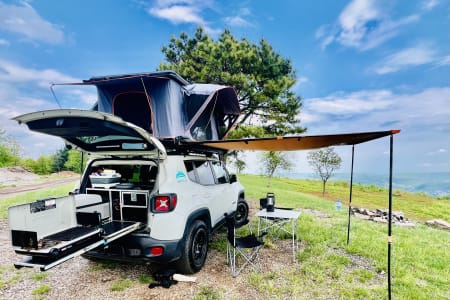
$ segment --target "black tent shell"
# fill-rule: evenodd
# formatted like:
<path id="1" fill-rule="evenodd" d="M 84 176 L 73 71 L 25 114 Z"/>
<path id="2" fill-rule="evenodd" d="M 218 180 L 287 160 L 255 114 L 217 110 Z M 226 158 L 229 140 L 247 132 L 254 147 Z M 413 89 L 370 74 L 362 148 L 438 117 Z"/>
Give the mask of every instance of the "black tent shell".
<path id="1" fill-rule="evenodd" d="M 237 123 L 240 112 L 238 97 L 234 88 L 227 86 L 214 84 L 190 83 L 174 72 L 168 71 L 144 73 L 94 77 L 79 83 L 69 83 L 69 85 L 96 85 L 98 96 L 97 102 L 92 109 L 96 111 L 109 113 L 120 117 L 126 121 L 135 124 L 151 133 L 155 137 L 161 139 L 180 137 L 198 141 L 207 140 L 221 140 L 225 138 Z"/>

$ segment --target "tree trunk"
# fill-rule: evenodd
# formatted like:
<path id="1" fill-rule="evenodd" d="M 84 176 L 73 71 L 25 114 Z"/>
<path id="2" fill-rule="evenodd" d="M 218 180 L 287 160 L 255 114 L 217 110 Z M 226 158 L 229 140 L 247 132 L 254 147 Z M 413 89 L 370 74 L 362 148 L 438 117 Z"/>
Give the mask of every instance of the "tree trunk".
<path id="1" fill-rule="evenodd" d="M 326 182 L 324 179 L 323 184 L 323 199 L 325 195 L 325 190 Z"/>

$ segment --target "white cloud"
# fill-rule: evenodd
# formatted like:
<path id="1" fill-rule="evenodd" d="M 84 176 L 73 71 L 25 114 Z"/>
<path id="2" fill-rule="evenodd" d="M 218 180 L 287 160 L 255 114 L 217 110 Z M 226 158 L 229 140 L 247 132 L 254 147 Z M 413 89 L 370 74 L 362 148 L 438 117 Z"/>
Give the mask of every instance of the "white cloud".
<path id="1" fill-rule="evenodd" d="M 211 28 L 208 21 L 207 22 L 203 16 L 205 9 L 215 9 L 214 0 L 158 0 L 146 9 L 148 13 L 153 16 L 170 22 L 175 25 L 182 24 L 195 24 L 203 27 L 206 33 L 213 34 L 219 33 L 222 30 Z"/>
<path id="2" fill-rule="evenodd" d="M 306 77 L 304 76 L 300 76 L 302 77 L 297 78 L 297 83 L 300 85 L 309 81 L 310 80 Z"/>
<path id="3" fill-rule="evenodd" d="M 22 114 L 40 110 L 52 109 L 59 108 L 54 101 L 49 90 L 49 82 L 56 81 L 67 81 L 71 82 L 79 80 L 52 69 L 38 69 L 26 68 L 11 62 L 0 60 L 0 128 L 3 129 L 17 140 L 22 147 L 25 156 L 36 158 L 40 155 L 52 153 L 63 146 L 61 139 L 31 132 L 26 126 L 20 126 L 15 122 L 9 119 Z M 86 99 L 88 95 L 75 91 L 77 103 Z M 42 146 L 42 141 L 46 142 Z"/>
<path id="4" fill-rule="evenodd" d="M 296 82 L 292 88 L 293 91 L 299 92 L 299 90 L 300 86 L 308 82 L 309 82 L 309 78 L 305 77 L 306 76 L 302 76 L 297 78 Z"/>
<path id="5" fill-rule="evenodd" d="M 10 44 L 10 42 L 8 40 L 4 39 L 0 39 L 0 46 L 9 46 Z"/>
<path id="6" fill-rule="evenodd" d="M 92 87 L 94 90 L 90 91 L 78 89 L 75 89 L 71 91 L 71 94 L 84 103 L 92 106 L 97 100 L 97 94 L 96 89 Z"/>
<path id="7" fill-rule="evenodd" d="M 190 6 L 173 5 L 175 6 L 163 7 L 154 7 L 149 10 L 150 14 L 159 18 L 167 20 L 174 24 L 187 23 L 193 23 L 202 25 L 206 23 L 205 22 L 199 13 L 199 8 Z"/>
<path id="8" fill-rule="evenodd" d="M 0 30 L 19 34 L 30 40 L 44 42 L 52 44 L 61 44 L 64 40 L 64 32 L 57 26 L 42 18 L 29 3 L 22 2 L 22 6 L 6 4 L 0 2 Z"/>
<path id="9" fill-rule="evenodd" d="M 410 67 L 422 65 L 431 63 L 436 60 L 436 54 L 434 49 L 429 46 L 419 45 L 420 46 L 404 49 L 396 53 L 389 55 L 388 57 L 384 58 L 373 68 L 375 73 L 382 75 L 383 74 L 392 73 Z"/>
<path id="10" fill-rule="evenodd" d="M 319 98 L 304 99 L 304 105 L 301 117 L 306 113 L 315 116 L 314 122 L 305 125 L 312 129 L 316 128 L 320 131 L 321 129 L 333 127 L 333 123 L 337 124 L 342 129 L 351 131 L 363 126 L 374 130 L 385 129 L 386 124 L 390 126 L 393 125 L 405 128 L 413 128 L 417 127 L 420 131 L 430 130 L 431 127 L 438 131 L 450 131 L 450 106 L 448 105 L 450 97 L 450 88 L 429 88 L 417 93 L 397 93 L 387 90 L 365 90 L 348 93 L 343 92 L 335 93 L 325 97 Z M 337 118 L 341 116 L 345 116 L 345 118 Z"/>
<path id="11" fill-rule="evenodd" d="M 174 24 L 192 23 L 204 26 L 207 23 L 201 15 L 202 11 L 206 8 L 210 8 L 212 5 L 211 1 L 193 0 L 157 0 L 148 10 L 149 14 L 154 16 L 158 18 L 164 19 Z"/>
<path id="12" fill-rule="evenodd" d="M 240 27 L 249 27 L 253 26 L 252 24 L 242 17 L 240 16 L 233 16 L 231 17 L 227 17 L 225 18 L 225 22 L 231 26 Z"/>
<path id="13" fill-rule="evenodd" d="M 40 135 L 35 134 L 28 130 L 26 126 L 20 126 L 15 122 L 10 119 L 22 114 L 32 112 L 32 111 L 56 108 L 56 105 L 43 99 L 31 96 L 24 96 L 23 91 L 19 90 L 16 84 L 4 82 L 0 81 L 0 128 L 4 130 L 16 140 L 20 145 L 26 157 L 37 157 L 43 153 L 51 153 L 45 148 L 38 148 L 33 144 L 44 141 L 45 143 L 53 151 L 54 149 L 51 145 L 58 142 L 61 146 L 61 141 Z"/>
<path id="14" fill-rule="evenodd" d="M 395 153 L 396 169 L 405 172 L 417 172 L 417 164 L 427 163 L 434 167 L 434 171 L 448 171 L 450 159 L 448 149 L 450 149 L 450 104 L 450 87 L 435 87 L 412 93 L 397 93 L 387 90 L 365 90 L 354 92 L 346 92 L 334 93 L 325 97 L 310 99 L 303 99 L 303 108 L 300 117 L 302 121 L 302 125 L 308 127 L 308 134 L 327 134 L 351 132 L 380 131 L 395 129 L 400 129 L 401 133 L 395 136 Z M 357 146 L 357 159 L 365 163 L 361 167 L 372 172 L 381 171 L 385 165 L 380 163 L 378 154 L 389 149 L 388 139 L 381 140 Z"/>
<path id="15" fill-rule="evenodd" d="M 329 45 L 334 42 L 341 44 L 342 46 L 354 48 L 363 51 L 375 48 L 398 34 L 401 27 L 405 25 L 418 20 L 420 16 L 414 15 L 407 16 L 398 20 L 391 20 L 388 16 L 384 9 L 382 2 L 371 0 L 353 0 L 341 12 L 335 25 L 322 25 L 316 31 L 315 36 L 317 40 L 320 40 L 321 48 L 324 49 Z"/>
<path id="16" fill-rule="evenodd" d="M 238 27 L 254 27 L 253 23 L 249 21 L 249 19 L 251 15 L 251 10 L 246 7 L 242 7 L 244 8 L 240 8 L 238 13 L 232 16 L 227 17 L 226 16 L 225 21 L 228 25 Z"/>
<path id="17" fill-rule="evenodd" d="M 446 154 L 448 151 L 446 149 L 442 149 L 443 148 L 433 151 L 427 153 L 427 155 L 431 155 L 432 156 L 442 154 Z"/>
<path id="18" fill-rule="evenodd" d="M 445 66 L 450 65 L 450 55 L 446 56 L 445 56 L 437 60 L 436 63 L 437 66 Z"/>
<path id="19" fill-rule="evenodd" d="M 382 110 L 387 108 L 393 103 L 389 99 L 392 95 L 391 91 L 383 90 L 378 90 L 374 91 L 361 91 L 350 93 L 342 93 L 342 92 L 330 95 L 323 98 L 317 98 L 307 99 L 308 110 L 313 111 L 318 114 L 342 115 L 347 114 L 365 114 L 370 113 L 376 110 Z"/>
<path id="20" fill-rule="evenodd" d="M 366 24 L 370 21 L 375 21 L 380 19 L 380 12 L 375 5 L 374 1 L 368 0 L 354 0 L 346 6 L 339 16 L 339 24 L 341 27 L 341 31 L 339 37 L 340 42 L 344 45 L 349 46 L 359 46 L 361 41 L 367 33 L 367 29 Z"/>
<path id="21" fill-rule="evenodd" d="M 432 9 L 439 4 L 439 0 L 427 0 L 423 1 L 422 7 L 427 10 L 431 10 Z"/>
<path id="22" fill-rule="evenodd" d="M 48 87 L 51 82 L 74 82 L 79 80 L 73 77 L 64 74 L 56 70 L 50 69 L 43 69 L 41 70 L 23 67 L 19 65 L 0 59 L 0 81 L 7 82 L 36 82 L 39 86 L 44 87 Z"/>

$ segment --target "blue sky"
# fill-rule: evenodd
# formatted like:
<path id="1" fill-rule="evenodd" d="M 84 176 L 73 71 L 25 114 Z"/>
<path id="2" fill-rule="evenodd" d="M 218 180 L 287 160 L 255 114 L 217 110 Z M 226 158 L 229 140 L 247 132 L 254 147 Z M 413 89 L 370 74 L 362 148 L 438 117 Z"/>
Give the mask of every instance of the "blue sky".
<path id="1" fill-rule="evenodd" d="M 417 172 L 450 171 L 450 79 L 449 0 L 398 1 L 394 0 L 312 1 L 257 1 L 177 0 L 155 1 L 133 0 L 109 1 L 105 0 L 25 1 L 0 1 L 0 127 L 21 143 L 24 155 L 33 157 L 54 152 L 63 146 L 61 140 L 32 133 L 8 119 L 20 114 L 38 110 L 58 108 L 48 87 L 50 82 L 76 81 L 98 75 L 146 72 L 155 70 L 163 59 L 161 47 L 167 43 L 172 35 L 177 36 L 184 31 L 191 35 L 200 24 L 213 37 L 217 37 L 226 27 L 238 38 L 246 38 L 256 43 L 264 37 L 282 56 L 291 59 L 299 80 L 293 90 L 303 98 L 303 108 L 299 117 L 303 125 L 308 127 L 308 134 L 323 134 L 344 132 L 401 129 L 394 142 L 395 172 Z M 356 146 L 355 171 L 380 173 L 388 170 L 389 138 Z M 63 107 L 88 109 L 96 99 L 94 91 L 77 89 L 56 91 Z M 289 154 L 296 163 L 295 171 L 309 171 L 304 152 Z M 343 170 L 349 170 L 351 147 L 341 147 L 336 149 L 344 159 Z M 256 155 L 249 153 L 248 160 L 254 162 Z"/>

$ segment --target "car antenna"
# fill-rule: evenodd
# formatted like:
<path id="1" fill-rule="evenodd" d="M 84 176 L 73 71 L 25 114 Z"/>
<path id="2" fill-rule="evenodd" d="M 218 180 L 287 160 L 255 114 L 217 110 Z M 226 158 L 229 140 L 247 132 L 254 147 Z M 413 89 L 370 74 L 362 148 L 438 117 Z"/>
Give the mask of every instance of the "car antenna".
<path id="1" fill-rule="evenodd" d="M 62 108 L 60 103 L 53 89 L 53 86 L 56 84 L 52 83 L 51 82 L 50 89 L 51 91 L 55 100 L 55 101 L 60 109 Z"/>

